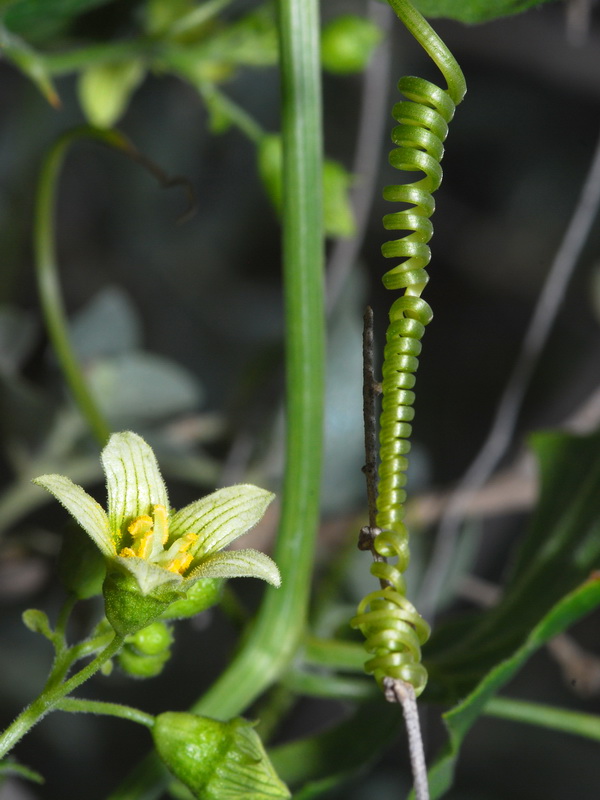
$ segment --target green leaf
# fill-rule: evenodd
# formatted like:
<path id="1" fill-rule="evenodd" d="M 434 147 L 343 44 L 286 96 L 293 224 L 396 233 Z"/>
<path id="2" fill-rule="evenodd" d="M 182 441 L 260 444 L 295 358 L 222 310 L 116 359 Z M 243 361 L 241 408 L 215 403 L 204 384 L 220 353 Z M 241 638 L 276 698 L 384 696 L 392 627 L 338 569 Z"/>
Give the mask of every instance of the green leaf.
<path id="1" fill-rule="evenodd" d="M 539 6 L 545 2 L 550 2 L 550 0 L 493 0 L 493 3 L 489 0 L 414 0 L 414 4 L 426 18 L 444 17 L 470 23 L 484 22 L 519 13 Z"/>
<path id="2" fill-rule="evenodd" d="M 4 21 L 9 29 L 28 38 L 39 40 L 52 36 L 68 23 L 81 14 L 108 3 L 113 0 L 17 0 L 3 13 Z"/>
<path id="3" fill-rule="evenodd" d="M 535 703 L 504 697 L 494 697 L 484 706 L 486 715 L 547 728 L 552 730 L 564 732 L 592 739 L 600 742 L 600 716 L 581 712 L 568 710 L 543 704 Z"/>
<path id="4" fill-rule="evenodd" d="M 202 46 L 203 55 L 221 62 L 258 67 L 271 66 L 277 64 L 278 50 L 278 40 L 273 7 L 266 6 L 247 15 L 238 21 L 225 27 L 221 32 L 212 35 L 206 44 Z"/>
<path id="5" fill-rule="evenodd" d="M 151 514 L 153 505 L 160 505 L 169 508 L 167 493 L 153 450 L 140 436 L 130 431 L 112 435 L 107 445 L 102 452 L 101 458 L 107 481 L 109 523 L 114 536 L 123 537 L 127 525 L 138 516 Z"/>
<path id="6" fill-rule="evenodd" d="M 108 518 L 103 508 L 82 488 L 64 476 L 56 474 L 43 475 L 33 480 L 33 483 L 47 490 L 60 502 L 95 543 L 103 554 L 108 557 L 114 557 L 116 553 L 115 545 L 110 532 Z"/>
<path id="7" fill-rule="evenodd" d="M 3 55 L 24 73 L 37 87 L 50 104 L 56 108 L 60 107 L 60 100 L 48 71 L 43 57 L 19 37 L 9 32 L 4 26 L 0 24 L 0 45 Z"/>
<path id="8" fill-rule="evenodd" d="M 252 549 L 245 550 L 227 551 L 214 554 L 202 559 L 201 563 L 192 569 L 188 579 L 209 578 L 223 578 L 252 577 L 264 580 L 276 587 L 280 587 L 281 579 L 279 571 L 275 563 L 267 555 Z"/>
<path id="9" fill-rule="evenodd" d="M 98 404 L 115 429 L 137 426 L 163 420 L 168 417 L 186 412 L 196 412 L 202 400 L 202 390 L 196 379 L 186 370 L 169 359 L 154 354 L 139 352 L 123 352 L 112 357 L 99 359 L 90 365 L 88 376 L 90 388 Z"/>
<path id="10" fill-rule="evenodd" d="M 170 530 L 169 543 L 185 534 L 192 533 L 199 537 L 189 551 L 195 558 L 207 556 L 222 549 L 248 531 L 260 521 L 275 495 L 263 489 L 250 484 L 239 484 L 218 490 L 192 503 L 175 513 L 170 522 Z"/>
<path id="11" fill-rule="evenodd" d="M 583 437 L 554 433 L 537 434 L 532 441 L 540 466 L 542 484 L 540 500 L 524 542 L 518 553 L 501 602 L 494 609 L 470 619 L 467 624 L 438 629 L 425 650 L 425 657 L 430 679 L 427 691 L 427 698 L 443 702 L 455 700 L 471 691 L 488 671 L 520 648 L 530 632 L 560 599 L 584 581 L 600 564 L 600 433 Z"/>
<path id="12" fill-rule="evenodd" d="M 600 604 L 600 578 L 594 577 L 579 587 L 557 603 L 531 632 L 523 644 L 516 652 L 493 669 L 487 675 L 466 698 L 443 716 L 449 735 L 449 742 L 430 770 L 429 776 L 432 800 L 441 797 L 451 785 L 460 748 L 464 738 L 493 695 L 513 677 L 531 655 L 547 641 L 566 629 Z"/>
<path id="13" fill-rule="evenodd" d="M 93 65 L 80 73 L 78 84 L 78 93 L 81 106 L 90 124 L 100 128 L 109 128 L 116 124 L 127 108 L 130 98 L 135 90 L 144 78 L 145 72 L 143 63 L 138 60 L 131 59 L 114 63 Z"/>

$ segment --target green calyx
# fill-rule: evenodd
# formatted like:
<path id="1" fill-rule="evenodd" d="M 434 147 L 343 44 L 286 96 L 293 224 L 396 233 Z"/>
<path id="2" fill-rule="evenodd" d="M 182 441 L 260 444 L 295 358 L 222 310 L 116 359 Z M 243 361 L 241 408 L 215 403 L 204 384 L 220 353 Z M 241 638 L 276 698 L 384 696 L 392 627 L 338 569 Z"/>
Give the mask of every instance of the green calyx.
<path id="1" fill-rule="evenodd" d="M 140 587 L 135 575 L 124 570 L 117 564 L 110 564 L 103 586 L 103 593 L 105 601 L 105 613 L 108 620 L 116 632 L 122 635 L 129 635 L 134 634 L 159 618 L 172 603 L 182 598 L 183 594 L 172 581 L 153 586 L 149 593 L 144 593 Z"/>
<path id="2" fill-rule="evenodd" d="M 239 718 L 226 723 L 188 713 L 167 712 L 158 716 L 152 731 L 156 748 L 161 758 L 173 775 L 186 785 L 198 800 L 272 800 L 291 797 L 290 792 L 277 776 L 252 723 Z"/>

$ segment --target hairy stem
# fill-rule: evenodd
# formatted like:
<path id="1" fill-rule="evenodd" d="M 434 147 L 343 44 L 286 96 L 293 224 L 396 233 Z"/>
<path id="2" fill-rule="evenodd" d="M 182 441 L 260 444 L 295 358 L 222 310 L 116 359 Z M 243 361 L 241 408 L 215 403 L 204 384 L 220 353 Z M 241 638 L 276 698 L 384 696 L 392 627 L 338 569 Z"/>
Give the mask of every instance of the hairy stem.
<path id="1" fill-rule="evenodd" d="M 90 663 L 64 683 L 45 690 L 26 708 L 0 736 L 0 759 L 4 757 L 27 732 L 48 713 L 54 709 L 61 700 L 96 673 L 104 663 L 114 656 L 123 644 L 124 637 L 115 634 L 112 640 L 102 652 Z"/>

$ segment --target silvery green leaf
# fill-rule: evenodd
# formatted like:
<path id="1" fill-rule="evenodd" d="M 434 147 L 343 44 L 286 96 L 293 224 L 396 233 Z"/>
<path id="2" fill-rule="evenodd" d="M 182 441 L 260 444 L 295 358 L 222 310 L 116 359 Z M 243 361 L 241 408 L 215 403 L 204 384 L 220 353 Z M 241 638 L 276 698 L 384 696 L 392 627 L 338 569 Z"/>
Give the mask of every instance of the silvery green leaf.
<path id="1" fill-rule="evenodd" d="M 112 435 L 102 453 L 101 458 L 107 481 L 108 499 L 108 517 L 111 528 L 118 538 L 117 547 L 119 547 L 127 525 L 134 519 L 142 515 L 151 515 L 154 505 L 162 505 L 169 511 L 167 492 L 153 450 L 141 437 L 130 431 Z"/>
<path id="2" fill-rule="evenodd" d="M 103 357 L 112 357 L 140 348 L 142 343 L 142 325 L 139 313 L 126 293 L 116 286 L 109 286 L 97 293 L 83 309 L 74 315 L 69 327 L 74 348 L 79 358 L 86 362 Z"/>
<path id="3" fill-rule="evenodd" d="M 221 489 L 181 509 L 172 517 L 170 525 L 170 541 L 186 533 L 194 533 L 198 535 L 198 539 L 190 550 L 195 558 L 218 552 L 246 532 L 259 522 L 274 496 L 271 492 L 249 484 L 241 484 Z"/>
<path id="4" fill-rule="evenodd" d="M 201 578 L 220 578 L 253 577 L 264 580 L 278 588 L 282 582 L 279 571 L 275 563 L 267 555 L 252 549 L 245 549 L 215 553 L 202 560 L 188 575 L 187 580 L 195 580 Z"/>
<path id="5" fill-rule="evenodd" d="M 108 518 L 103 508 L 79 486 L 64 476 L 55 474 L 41 476 L 33 480 L 33 483 L 47 490 L 60 502 L 95 543 L 103 554 L 108 557 L 114 557 L 116 553 L 115 543 L 112 536 Z"/>
<path id="6" fill-rule="evenodd" d="M 197 410 L 202 401 L 203 393 L 199 382 L 186 370 L 169 359 L 153 354 L 136 351 L 118 353 L 113 357 L 96 360 L 89 368 L 90 386 L 104 413 L 112 422 L 114 427 L 134 427 L 180 413 Z"/>

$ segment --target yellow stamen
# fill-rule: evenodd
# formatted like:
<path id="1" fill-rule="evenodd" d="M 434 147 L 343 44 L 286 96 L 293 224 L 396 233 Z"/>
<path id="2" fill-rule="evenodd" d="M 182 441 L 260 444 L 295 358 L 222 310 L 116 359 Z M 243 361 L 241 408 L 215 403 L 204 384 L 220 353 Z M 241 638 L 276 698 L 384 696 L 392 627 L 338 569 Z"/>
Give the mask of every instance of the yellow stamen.
<path id="1" fill-rule="evenodd" d="M 167 551 L 157 553 L 157 534 L 163 547 L 168 540 L 168 516 L 166 508 L 161 505 L 154 505 L 153 510 L 153 517 L 146 515 L 141 515 L 134 520 L 127 529 L 133 540 L 130 546 L 122 548 L 119 555 L 123 557 L 137 557 L 152 561 L 158 564 L 169 571 L 180 574 L 184 573 L 193 560 L 193 555 L 187 552 L 198 538 L 197 534 L 191 533 L 185 534 L 174 541 Z"/>
<path id="2" fill-rule="evenodd" d="M 198 539 L 198 535 L 193 533 L 188 533 L 177 539 L 167 552 L 168 559 L 164 565 L 167 570 L 181 574 L 183 574 L 193 560 L 193 555 L 187 552 L 194 542 Z"/>
<path id="3" fill-rule="evenodd" d="M 123 549 L 132 550 L 132 554 L 140 558 L 147 558 L 151 551 L 153 528 L 153 521 L 151 517 L 147 515 L 141 515 L 134 520 L 128 527 L 128 531 L 131 535 L 133 539 L 132 547 Z"/>

